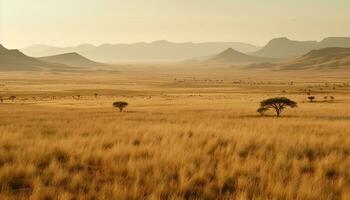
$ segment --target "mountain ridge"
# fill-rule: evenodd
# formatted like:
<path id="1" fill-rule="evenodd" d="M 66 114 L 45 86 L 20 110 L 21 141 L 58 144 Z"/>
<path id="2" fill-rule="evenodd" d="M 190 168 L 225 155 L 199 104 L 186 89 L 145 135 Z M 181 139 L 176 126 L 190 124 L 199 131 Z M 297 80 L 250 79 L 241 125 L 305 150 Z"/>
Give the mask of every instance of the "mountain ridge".
<path id="1" fill-rule="evenodd" d="M 53 47 L 45 45 L 37 45 L 22 49 L 23 52 L 30 56 L 39 57 L 49 56 L 72 52 L 76 52 L 90 59 L 102 62 L 109 62 L 133 60 L 139 61 L 146 60 L 183 60 L 204 57 L 215 54 L 223 49 L 231 47 L 244 52 L 251 52 L 259 49 L 260 47 L 246 43 L 234 42 L 217 42 L 195 43 L 190 42 L 176 43 L 163 40 L 160 40 L 144 44 L 144 42 L 131 44 L 102 44 L 98 46 L 88 45 L 73 47 Z"/>
<path id="2" fill-rule="evenodd" d="M 31 57 L 27 56 L 18 50 L 14 49 L 8 49 L 4 47 L 4 46 L 0 44 L 0 70 L 5 71 L 35 71 L 40 70 L 40 67 L 43 67 L 49 65 L 49 64 L 43 62 Z"/>
<path id="3" fill-rule="evenodd" d="M 329 47 L 316 50 L 312 50 L 304 55 L 293 59 L 284 60 L 279 62 L 273 63 L 266 63 L 249 65 L 245 68 L 252 69 L 259 69 L 282 70 L 325 70 L 346 69 L 350 69 L 350 48 L 338 47 Z"/>
<path id="4" fill-rule="evenodd" d="M 264 57 L 286 58 L 297 57 L 303 55 L 310 51 L 330 47 L 350 47 L 350 37 L 327 37 L 320 41 L 301 41 L 291 40 L 286 37 L 282 37 L 278 38 L 275 38 L 271 40 L 263 47 L 259 50 L 255 52 L 251 53 L 251 55 L 259 56 Z"/>
<path id="5" fill-rule="evenodd" d="M 231 48 L 229 48 L 215 56 L 208 60 L 211 62 L 236 63 L 247 63 L 266 62 L 271 62 L 279 60 L 274 58 L 260 57 L 254 56 L 246 54 L 243 53 L 238 51 Z"/>
<path id="6" fill-rule="evenodd" d="M 0 71 L 55 71 L 73 71 L 79 69 L 79 70 L 84 68 L 78 68 L 70 66 L 65 64 L 59 63 L 54 63 L 41 60 L 40 59 L 31 57 L 26 55 L 20 51 L 16 49 L 8 49 L 4 47 L 4 46 L 0 44 Z"/>
<path id="7" fill-rule="evenodd" d="M 58 63 L 63 64 L 74 67 L 96 67 L 105 66 L 105 64 L 96 62 L 89 59 L 75 52 L 70 52 L 72 53 L 67 53 L 56 55 L 44 57 L 40 57 L 37 59 L 44 61 L 54 63 Z"/>

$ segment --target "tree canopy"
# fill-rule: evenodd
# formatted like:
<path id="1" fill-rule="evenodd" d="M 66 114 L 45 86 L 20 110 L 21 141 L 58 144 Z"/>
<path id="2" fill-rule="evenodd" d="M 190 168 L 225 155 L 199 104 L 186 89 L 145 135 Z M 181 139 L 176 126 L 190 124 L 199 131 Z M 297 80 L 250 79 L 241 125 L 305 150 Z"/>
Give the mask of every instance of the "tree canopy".
<path id="1" fill-rule="evenodd" d="M 293 108 L 297 107 L 297 103 L 296 102 L 285 97 L 277 97 L 275 98 L 271 98 L 261 101 L 260 106 L 262 107 L 259 109 L 265 109 L 266 112 L 266 110 L 271 108 L 275 110 L 276 112 L 277 117 L 279 117 L 283 110 L 287 107 Z"/>
<path id="2" fill-rule="evenodd" d="M 120 112 L 122 112 L 124 108 L 125 108 L 129 105 L 128 104 L 127 102 L 119 101 L 118 102 L 114 102 L 113 105 L 114 107 L 119 108 Z"/>

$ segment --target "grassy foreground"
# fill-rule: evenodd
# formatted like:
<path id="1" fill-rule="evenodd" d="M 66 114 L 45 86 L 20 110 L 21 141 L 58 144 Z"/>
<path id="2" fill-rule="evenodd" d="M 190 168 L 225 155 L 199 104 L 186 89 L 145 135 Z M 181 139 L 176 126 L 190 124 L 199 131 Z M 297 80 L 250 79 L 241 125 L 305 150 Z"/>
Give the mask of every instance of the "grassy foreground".
<path id="1" fill-rule="evenodd" d="M 305 94 L 294 92 L 299 90 L 297 83 L 294 90 L 281 93 L 281 86 L 264 86 L 275 89 L 268 90 L 254 86 L 235 86 L 239 89 L 228 92 L 225 85 L 206 86 L 190 85 L 171 85 L 172 89 L 164 89 L 168 83 L 161 82 L 151 89 L 141 89 L 148 95 L 139 95 L 135 91 L 125 95 L 102 95 L 95 99 L 92 91 L 78 99 L 60 94 L 54 99 L 44 97 L 40 99 L 32 100 L 25 90 L 20 91 L 20 84 L 14 83 L 9 88 L 17 89 L 18 99 L 13 102 L 7 101 L 0 105 L 0 199 L 208 199 L 255 199 L 346 200 L 350 199 L 350 100 L 347 92 L 337 91 L 335 103 L 324 102 L 308 103 Z M 282 118 L 260 117 L 255 112 L 264 97 L 285 95 L 299 102 L 299 108 L 286 110 Z M 112 108 L 111 103 L 115 100 L 124 100 L 131 103 L 126 112 L 120 113 Z M 192 94 L 190 90 L 199 90 L 202 94 Z"/>

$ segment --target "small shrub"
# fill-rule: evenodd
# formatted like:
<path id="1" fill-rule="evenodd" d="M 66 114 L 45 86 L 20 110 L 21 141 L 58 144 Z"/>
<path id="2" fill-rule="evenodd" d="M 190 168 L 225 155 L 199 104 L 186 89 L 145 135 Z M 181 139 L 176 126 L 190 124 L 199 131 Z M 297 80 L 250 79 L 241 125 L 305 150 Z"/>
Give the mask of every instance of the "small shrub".
<path id="1" fill-rule="evenodd" d="M 315 96 L 309 96 L 308 98 L 310 102 L 313 102 L 315 100 Z"/>
<path id="2" fill-rule="evenodd" d="M 113 103 L 113 107 L 118 108 L 120 111 L 121 113 L 128 105 L 128 103 L 126 102 L 121 101 L 119 102 L 115 102 Z"/>

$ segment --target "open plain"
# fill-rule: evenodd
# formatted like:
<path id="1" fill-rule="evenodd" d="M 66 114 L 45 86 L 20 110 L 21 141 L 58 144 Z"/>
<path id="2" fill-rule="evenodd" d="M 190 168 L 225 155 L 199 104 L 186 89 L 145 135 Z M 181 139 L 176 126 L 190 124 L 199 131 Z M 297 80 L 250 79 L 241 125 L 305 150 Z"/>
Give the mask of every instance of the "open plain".
<path id="1" fill-rule="evenodd" d="M 254 72 L 221 68 L 192 68 L 144 64 L 140 66 L 128 66 L 120 69 L 119 73 L 94 73 L 0 72 L 1 95 L 4 100 L 0 105 L 0 199 L 204 199 L 227 199 L 350 200 L 350 76 L 345 72 Z M 265 117 L 255 112 L 261 101 L 267 98 L 284 96 L 298 102 L 298 108 L 285 110 L 278 119 L 270 110 Z M 125 101 L 130 104 L 123 113 L 111 107 L 114 101 Z M 315 102 L 308 102 L 307 93 L 316 97 Z M 8 98 L 12 96 L 16 97 L 13 101 Z"/>

